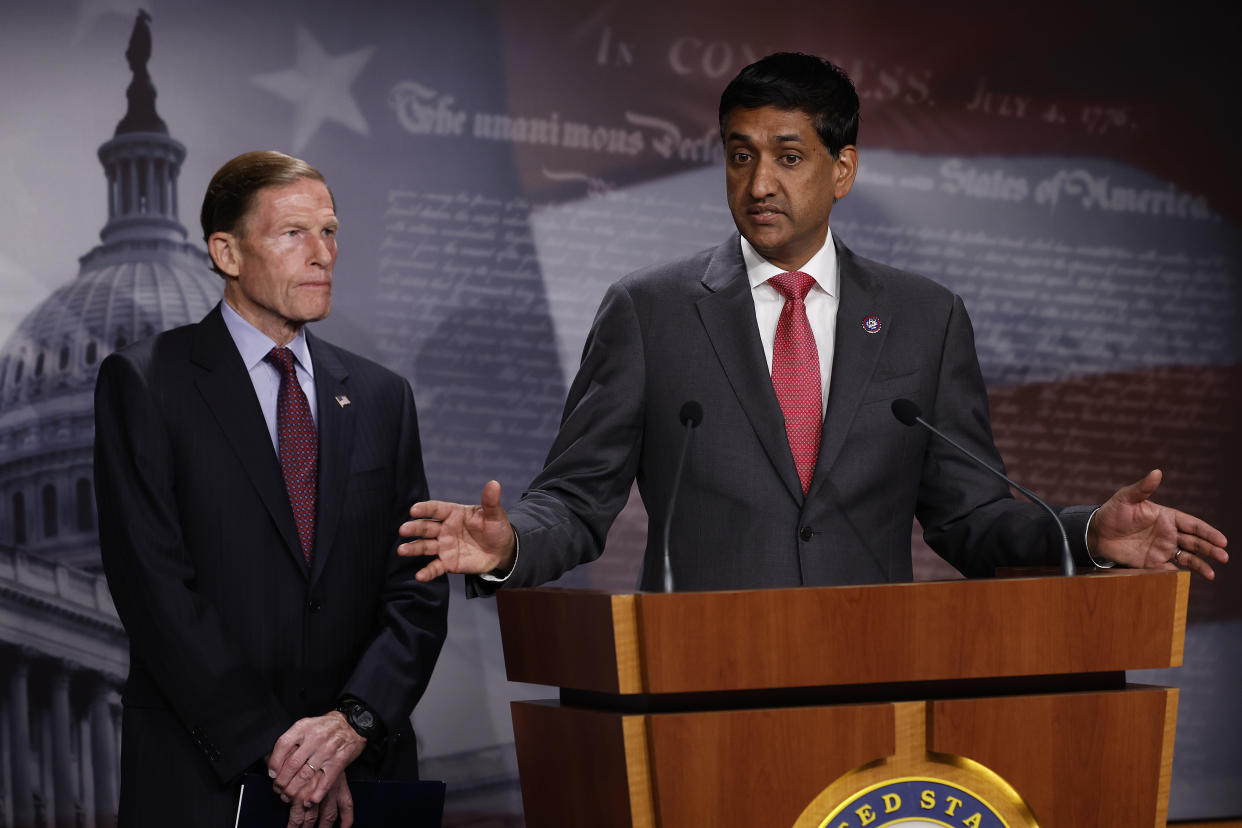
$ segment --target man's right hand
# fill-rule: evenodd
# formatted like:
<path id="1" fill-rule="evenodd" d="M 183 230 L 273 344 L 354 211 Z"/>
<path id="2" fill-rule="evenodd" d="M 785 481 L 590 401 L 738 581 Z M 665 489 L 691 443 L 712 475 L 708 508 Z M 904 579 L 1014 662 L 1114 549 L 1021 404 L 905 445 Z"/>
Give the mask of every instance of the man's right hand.
<path id="1" fill-rule="evenodd" d="M 415 539 L 398 546 L 398 554 L 406 557 L 425 556 L 433 558 L 415 575 L 420 582 L 427 582 L 445 573 L 484 574 L 496 571 L 506 572 L 512 569 L 516 546 L 514 531 L 500 502 L 501 485 L 493 479 L 483 488 L 480 504 L 476 506 L 436 501 L 427 501 L 414 504 L 410 510 L 411 520 L 400 526 L 399 533 L 402 537 Z"/>

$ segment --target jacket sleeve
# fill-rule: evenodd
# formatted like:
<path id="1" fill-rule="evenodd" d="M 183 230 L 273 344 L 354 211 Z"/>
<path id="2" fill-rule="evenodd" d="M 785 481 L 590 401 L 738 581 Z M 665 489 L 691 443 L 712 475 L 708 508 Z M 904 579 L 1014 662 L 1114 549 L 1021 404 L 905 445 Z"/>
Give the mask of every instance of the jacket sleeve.
<path id="1" fill-rule="evenodd" d="M 1006 483 L 961 454 L 957 449 L 933 435 L 927 445 L 916 511 L 929 546 L 968 577 L 990 577 L 998 566 L 1056 565 L 1060 560 L 1061 537 L 1050 515 L 1035 503 L 1015 501 Z M 942 347 L 935 406 L 928 420 L 997 470 L 1004 471 L 1004 464 L 993 442 L 987 395 L 976 353 L 972 325 L 960 297 L 954 297 Z M 1086 550 L 1085 529 L 1092 507 L 1053 508 L 1064 521 L 1074 560 L 1084 566 L 1092 566 Z"/>
<path id="2" fill-rule="evenodd" d="M 411 504 L 428 499 L 414 399 L 408 383 L 402 382 L 400 431 L 396 441 L 395 480 L 390 503 L 391 526 L 385 582 L 380 602 L 377 634 L 366 648 L 342 691 L 342 695 L 359 698 L 376 711 L 392 734 L 410 715 L 426 688 L 446 636 L 449 594 L 448 579 L 443 576 L 425 585 L 415 580 L 415 573 L 426 563 L 426 559 L 402 558 L 396 554 L 399 527 L 407 518 Z"/>
<path id="3" fill-rule="evenodd" d="M 645 397 L 645 360 L 642 329 L 632 296 L 622 284 L 613 284 L 606 293 L 585 344 L 581 365 L 570 389 L 559 430 L 543 469 L 508 515 L 518 535 L 520 551 L 512 573 L 501 583 L 470 577 L 466 587 L 470 596 L 493 593 L 500 586 L 532 586 L 550 581 L 578 565 L 594 560 L 602 554 L 610 527 L 626 503 L 637 472 L 643 433 Z"/>

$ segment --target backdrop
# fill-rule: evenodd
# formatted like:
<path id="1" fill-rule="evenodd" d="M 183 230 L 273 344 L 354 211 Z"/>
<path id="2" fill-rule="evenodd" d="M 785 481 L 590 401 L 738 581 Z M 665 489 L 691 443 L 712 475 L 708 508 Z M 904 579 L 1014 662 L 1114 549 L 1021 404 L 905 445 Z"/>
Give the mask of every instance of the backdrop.
<path id="1" fill-rule="evenodd" d="M 239 151 L 274 147 L 307 158 L 327 175 L 342 223 L 333 315 L 315 330 L 404 374 L 415 388 L 433 497 L 472 501 L 494 476 L 511 503 L 542 464 L 595 307 L 606 285 L 633 269 L 719 243 L 730 231 L 715 113 L 721 88 L 744 64 L 777 49 L 817 53 L 844 65 L 862 93 L 861 170 L 853 193 L 834 210 L 833 229 L 857 253 L 933 277 L 962 295 L 973 318 L 998 441 L 1013 476 L 1055 503 L 1092 503 L 1156 466 L 1167 472 L 1159 499 L 1205 517 L 1238 541 L 1241 377 L 1239 335 L 1242 194 L 1233 90 L 1241 68 L 1223 20 L 1182 8 L 1117 2 L 1012 4 L 654 2 L 372 2 L 151 0 L 153 54 L 149 66 L 161 117 L 188 152 L 178 179 L 181 219 L 199 248 L 196 214 L 210 173 Z M 0 641 L 22 666 L 56 660 L 55 634 L 115 645 L 89 552 L 63 558 L 36 518 L 18 534 L 16 507 L 49 503 L 25 483 L 62 455 L 4 431 L 37 428 L 55 413 L 14 395 L 14 366 L 56 346 L 42 320 L 64 300 L 109 213 L 98 152 L 126 111 L 127 47 L 139 0 L 6 0 L 0 41 L 0 336 L 9 371 L 0 368 Z M 493 601 L 465 601 L 456 582 L 449 638 L 431 687 L 415 714 L 426 776 L 448 780 L 451 824 L 521 824 L 508 700 L 551 693 L 505 682 Z M 1236 563 L 1193 587 L 1184 668 L 1133 677 L 1182 687 L 1170 817 L 1242 816 L 1242 714 L 1236 701 L 1242 673 L 1242 576 Z M 94 668 L 110 687 L 94 718 L 61 739 L 55 703 L 23 733 L 15 710 L 35 709 L 43 683 L 3 682 L 0 824 L 13 824 L 13 780 L 20 764 L 47 814 L 75 811 L 102 824 L 108 804 L 98 719 L 116 718 L 118 664 Z M 646 521 L 639 505 L 630 503 L 600 561 L 566 576 L 572 585 L 632 588 Z M 66 610 L 50 636 L 31 619 L 73 591 L 94 594 L 90 624 Z M 93 754 L 93 772 L 57 776 L 57 739 L 76 757 Z M 91 708 L 76 689 L 87 655 L 76 656 L 67 711 Z M 951 570 L 920 549 L 919 577 L 953 577 Z"/>

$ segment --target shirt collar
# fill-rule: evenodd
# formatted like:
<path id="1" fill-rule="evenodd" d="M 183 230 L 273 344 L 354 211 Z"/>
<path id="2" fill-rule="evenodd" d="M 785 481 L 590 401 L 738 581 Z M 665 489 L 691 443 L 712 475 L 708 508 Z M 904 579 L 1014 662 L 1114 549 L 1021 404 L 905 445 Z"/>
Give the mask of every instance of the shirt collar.
<path id="1" fill-rule="evenodd" d="M 277 344 L 269 337 L 246 320 L 226 301 L 221 301 L 223 320 L 242 358 L 248 372 L 255 368 Z M 314 374 L 304 327 L 286 346 L 291 350 L 297 363 L 313 378 Z"/>
<path id="2" fill-rule="evenodd" d="M 823 245 L 800 270 L 811 276 L 819 287 L 831 296 L 839 296 L 839 275 L 836 252 L 831 232 L 829 232 Z M 740 236 L 741 249 L 750 285 L 752 290 L 777 275 L 788 272 L 769 262 L 760 255 L 746 238 Z"/>

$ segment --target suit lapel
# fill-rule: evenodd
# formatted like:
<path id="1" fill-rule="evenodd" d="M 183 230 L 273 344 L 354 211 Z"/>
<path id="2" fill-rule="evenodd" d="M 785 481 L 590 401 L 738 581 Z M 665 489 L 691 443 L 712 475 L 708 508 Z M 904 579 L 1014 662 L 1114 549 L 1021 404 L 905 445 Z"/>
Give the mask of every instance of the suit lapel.
<path id="1" fill-rule="evenodd" d="M 296 561 L 298 570 L 304 573 L 306 569 L 286 488 L 278 459 L 251 381 L 234 342 L 229 334 L 218 305 L 196 326 L 190 359 L 197 369 L 195 384 L 205 403 L 233 449 L 273 520 L 285 544 L 287 553 Z"/>
<path id="2" fill-rule="evenodd" d="M 738 240 L 735 236 L 715 250 L 702 281 L 711 293 L 697 302 L 699 314 L 720 363 L 739 402 L 776 470 L 792 496 L 801 502 L 803 494 L 785 430 L 784 417 L 772 385 L 756 323 L 754 304 Z"/>
<path id="3" fill-rule="evenodd" d="M 888 332 L 893 313 L 882 289 L 858 263 L 850 250 L 837 241 L 841 294 L 838 309 L 831 380 L 819 455 L 810 490 L 812 497 L 825 479 L 844 443 L 858 409 L 863 399 Z M 874 333 L 868 333 L 862 322 L 870 317 L 878 319 L 881 327 Z"/>
<path id="4" fill-rule="evenodd" d="M 357 401 L 350 400 L 347 391 L 348 371 L 339 359 L 333 347 L 311 336 L 308 331 L 307 337 L 315 372 L 319 442 L 319 481 L 318 486 L 316 536 L 311 575 L 312 583 L 319 577 L 331 553 L 343 506 L 355 431 Z"/>

